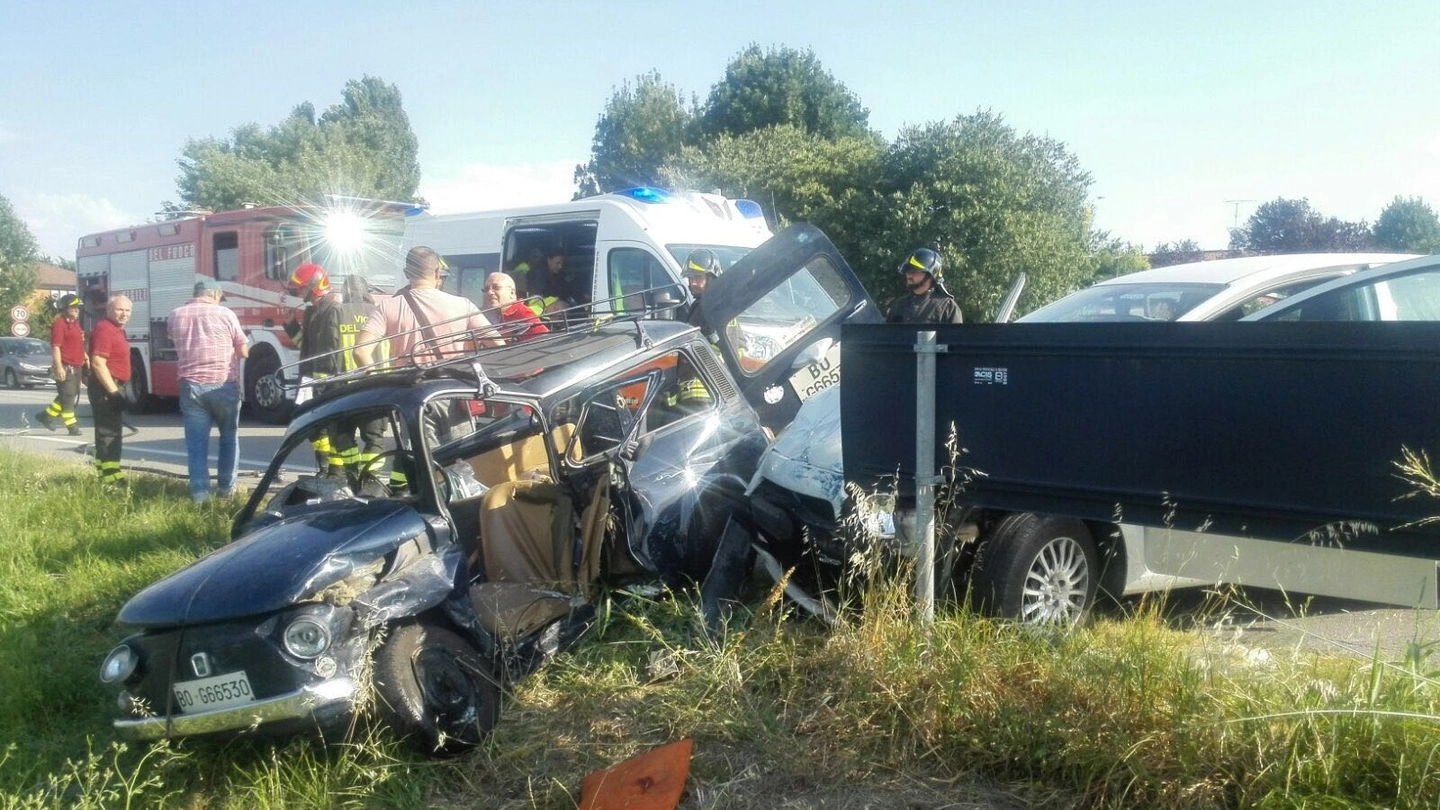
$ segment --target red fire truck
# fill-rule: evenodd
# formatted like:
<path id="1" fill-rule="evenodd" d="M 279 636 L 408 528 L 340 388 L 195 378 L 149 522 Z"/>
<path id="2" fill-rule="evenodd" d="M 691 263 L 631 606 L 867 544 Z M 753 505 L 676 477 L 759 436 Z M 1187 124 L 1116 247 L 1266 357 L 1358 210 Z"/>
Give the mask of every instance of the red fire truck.
<path id="1" fill-rule="evenodd" d="M 407 215 L 419 212 L 408 204 L 336 198 L 324 204 L 275 207 L 253 207 L 123 228 L 81 237 L 77 250 L 78 285 L 85 303 L 87 331 L 102 315 L 110 295 L 125 294 L 135 305 L 127 328 L 133 371 L 125 393 L 134 405 L 143 406 L 159 398 L 175 398 L 179 391 L 175 350 L 167 335 L 166 316 L 192 296 L 194 284 L 200 279 L 216 279 L 226 295 L 225 304 L 234 310 L 251 340 L 250 357 L 240 372 L 244 398 L 253 415 L 266 421 L 281 422 L 288 418 L 298 380 L 274 373 L 298 360 L 298 351 L 282 328 L 302 301 L 285 293 L 286 282 L 298 265 L 311 260 L 327 268 L 336 284 L 347 275 L 361 274 L 374 286 L 393 290 L 400 276 L 400 244 Z"/>

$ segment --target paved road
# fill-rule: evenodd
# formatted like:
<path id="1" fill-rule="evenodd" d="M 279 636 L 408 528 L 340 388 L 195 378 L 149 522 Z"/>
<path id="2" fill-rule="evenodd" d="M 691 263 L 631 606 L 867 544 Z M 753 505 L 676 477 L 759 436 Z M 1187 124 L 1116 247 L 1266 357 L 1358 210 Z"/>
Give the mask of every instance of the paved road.
<path id="1" fill-rule="evenodd" d="M 54 399 L 54 388 L 37 388 L 31 389 L 0 389 L 0 445 L 51 456 L 66 463 L 93 464 L 93 424 L 83 391 L 77 413 L 84 434 L 70 437 L 63 428 L 51 433 L 35 420 L 34 416 Z M 185 476 L 186 456 L 181 419 L 178 411 L 164 413 L 127 415 L 127 421 L 139 430 L 125 437 L 122 459 L 124 469 L 180 476 Z M 242 418 L 240 436 L 241 478 L 258 477 L 274 455 L 284 431 L 283 426 L 266 425 Z M 211 439 L 211 458 L 216 454 L 216 439 Z"/>

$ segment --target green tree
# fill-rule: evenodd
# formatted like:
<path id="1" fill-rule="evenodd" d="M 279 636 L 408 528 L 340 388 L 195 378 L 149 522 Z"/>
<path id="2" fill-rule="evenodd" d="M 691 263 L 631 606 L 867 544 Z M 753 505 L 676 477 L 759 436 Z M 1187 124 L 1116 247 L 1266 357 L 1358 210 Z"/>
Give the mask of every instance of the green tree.
<path id="1" fill-rule="evenodd" d="M 1258 253 L 1337 252 L 1366 250 L 1370 245 L 1370 230 L 1367 224 L 1342 221 L 1333 217 L 1328 218 L 1313 210 L 1306 198 L 1298 200 L 1279 198 L 1258 206 L 1243 228 L 1231 229 L 1231 247 Z"/>
<path id="2" fill-rule="evenodd" d="M 38 254 L 37 244 L 32 234 L 6 197 L 0 194 L 0 311 L 8 312 L 11 308 L 24 303 L 30 298 L 37 285 L 37 273 L 35 265 Z"/>
<path id="3" fill-rule="evenodd" d="M 783 47 L 764 50 L 753 42 L 729 62 L 724 79 L 713 87 L 699 119 L 700 134 L 707 139 L 725 134 L 739 135 L 772 127 L 789 125 L 825 139 L 862 137 L 868 134 L 868 111 L 854 94 L 825 70 L 813 52 Z"/>
<path id="4" fill-rule="evenodd" d="M 1381 249 L 1399 252 L 1430 253 L 1440 253 L 1440 219 L 1432 208 L 1420 197 L 1403 198 L 1397 195 L 1381 213 L 1372 230 L 1373 242 Z"/>
<path id="5" fill-rule="evenodd" d="M 969 320 L 989 321 L 1016 276 L 1024 271 L 1029 279 L 1018 312 L 1024 312 L 1090 282 L 1100 267 L 1091 240 L 1092 211 L 1087 199 L 1091 178 L 1062 144 L 1047 138 L 1015 132 L 997 113 L 983 112 L 905 129 L 885 155 L 878 192 L 883 200 L 878 225 L 864 250 L 852 258 L 876 299 L 885 300 L 901 291 L 894 270 L 903 255 L 920 246 L 936 247 L 945 259 L 947 283 Z"/>
<path id="6" fill-rule="evenodd" d="M 1091 231 L 1091 251 L 1096 261 L 1096 269 L 1093 282 L 1117 277 L 1149 269 L 1153 266 L 1151 258 L 1146 256 L 1140 247 L 1113 236 L 1104 231 Z"/>
<path id="7" fill-rule="evenodd" d="M 679 154 L 693 128 L 695 101 L 686 102 L 682 94 L 673 86 L 663 81 L 658 72 L 652 71 L 636 78 L 634 85 L 627 82 L 611 96 L 597 123 L 589 162 L 576 167 L 575 178 L 580 197 L 636 186 L 655 185 L 660 182 L 660 168 L 667 161 Z"/>
<path id="8" fill-rule="evenodd" d="M 1161 243 L 1149 256 L 1150 265 L 1157 268 L 1179 264 L 1197 262 L 1204 259 L 1204 251 L 1196 241 L 1187 239 L 1173 243 Z"/>
<path id="9" fill-rule="evenodd" d="M 661 170 L 662 182 L 675 187 L 716 190 L 729 196 L 755 199 L 771 212 L 778 228 L 801 220 L 813 223 L 827 232 L 846 256 L 859 250 L 862 231 L 850 217 L 861 209 L 876 181 L 885 147 L 883 140 L 872 134 L 830 140 L 788 124 L 733 136 L 726 133 L 701 146 L 688 146 Z"/>
<path id="10" fill-rule="evenodd" d="M 317 118 L 314 106 L 307 102 L 297 106 L 285 120 L 267 130 L 251 122 L 235 128 L 227 141 L 210 138 L 188 140 L 182 152 L 177 188 L 179 202 L 165 202 L 165 211 L 175 213 L 191 209 L 229 210 L 250 203 L 273 204 L 332 194 L 413 201 L 419 182 L 418 143 L 405 112 L 398 87 L 368 76 L 347 82 L 340 103 L 332 106 Z"/>

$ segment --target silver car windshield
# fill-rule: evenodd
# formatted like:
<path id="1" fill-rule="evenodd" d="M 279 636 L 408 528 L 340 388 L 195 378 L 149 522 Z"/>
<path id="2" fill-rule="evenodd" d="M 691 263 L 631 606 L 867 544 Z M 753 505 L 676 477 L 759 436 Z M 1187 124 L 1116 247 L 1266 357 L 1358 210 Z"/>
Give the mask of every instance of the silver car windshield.
<path id="1" fill-rule="evenodd" d="M 1130 321 L 1172 321 L 1225 289 L 1224 284 L 1182 283 L 1150 283 L 1146 284 L 1102 284 L 1074 293 L 1022 317 L 1016 322 L 1107 322 Z"/>

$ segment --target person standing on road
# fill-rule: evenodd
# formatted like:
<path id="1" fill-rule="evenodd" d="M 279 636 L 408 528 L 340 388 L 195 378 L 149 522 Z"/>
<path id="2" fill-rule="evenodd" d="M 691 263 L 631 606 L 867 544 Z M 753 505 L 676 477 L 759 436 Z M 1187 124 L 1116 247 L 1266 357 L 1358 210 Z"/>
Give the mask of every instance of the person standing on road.
<path id="1" fill-rule="evenodd" d="M 128 405 L 122 388 L 131 377 L 130 348 L 124 329 L 134 306 L 126 295 L 115 295 L 106 304 L 106 317 L 97 324 L 92 332 L 90 349 L 91 369 L 87 391 L 94 422 L 94 457 L 102 484 L 122 484 L 125 478 L 120 466 L 123 431 L 123 412 Z"/>
<path id="2" fill-rule="evenodd" d="M 220 435 L 217 473 L 218 495 L 223 498 L 234 495 L 238 470 L 238 432 L 240 401 L 238 378 L 239 361 L 249 355 L 248 340 L 233 311 L 219 304 L 225 295 L 214 280 L 203 280 L 196 283 L 193 298 L 170 313 L 167 320 L 168 332 L 177 352 L 177 369 L 180 380 L 180 403 L 184 426 L 191 497 L 198 504 L 209 499 L 208 447 L 211 426 L 218 426 Z"/>
<path id="3" fill-rule="evenodd" d="M 394 366 L 412 365 L 418 362 L 431 362 L 461 355 L 475 342 L 484 346 L 496 346 L 504 344 L 471 300 L 441 290 L 442 273 L 440 257 L 428 246 L 415 246 L 407 255 L 404 271 L 410 285 L 379 302 L 375 314 L 364 325 L 352 353 L 358 369 L 371 366 L 376 358 L 379 341 L 388 337 L 391 361 Z M 421 348 L 419 357 L 415 357 L 417 346 Z"/>
<path id="4" fill-rule="evenodd" d="M 898 268 L 901 275 L 905 277 L 908 291 L 893 300 L 888 310 L 887 323 L 963 323 L 963 317 L 957 302 L 943 284 L 942 261 L 938 253 L 928 248 L 921 248 L 914 251 Z"/>
<path id="5" fill-rule="evenodd" d="M 58 302 L 64 313 L 52 323 L 51 332 L 52 365 L 51 374 L 56 383 L 57 396 L 47 409 L 37 414 L 38 421 L 51 431 L 56 430 L 55 418 L 59 418 L 71 436 L 82 434 L 75 412 L 80 390 L 82 374 L 88 366 L 88 358 L 85 351 L 85 336 L 80 321 L 83 300 L 77 295 L 68 293 Z"/>

